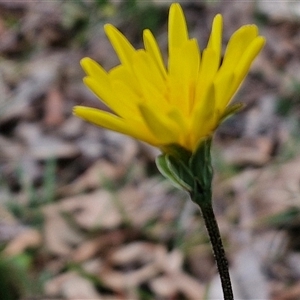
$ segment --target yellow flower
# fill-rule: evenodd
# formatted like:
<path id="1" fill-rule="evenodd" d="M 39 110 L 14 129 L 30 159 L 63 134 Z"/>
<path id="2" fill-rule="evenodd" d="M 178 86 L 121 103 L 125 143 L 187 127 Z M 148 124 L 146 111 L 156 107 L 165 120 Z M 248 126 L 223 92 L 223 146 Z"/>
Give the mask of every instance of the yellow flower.
<path id="1" fill-rule="evenodd" d="M 231 109 L 227 107 L 247 74 L 251 64 L 262 48 L 265 42 L 264 38 L 258 35 L 258 28 L 254 25 L 246 25 L 241 27 L 231 36 L 222 61 L 222 15 L 216 15 L 213 21 L 211 34 L 206 48 L 200 52 L 197 40 L 189 38 L 184 14 L 179 4 L 175 3 L 170 6 L 168 40 L 169 54 L 166 68 L 158 45 L 150 30 L 146 29 L 143 33 L 144 49 L 136 50 L 122 34 L 113 26 L 109 24 L 105 25 L 105 31 L 120 60 L 120 64 L 107 72 L 98 64 L 90 58 L 82 59 L 81 64 L 87 75 L 83 82 L 114 112 L 111 113 L 88 107 L 78 106 L 74 107 L 74 114 L 96 125 L 134 137 L 159 148 L 164 152 L 169 144 L 176 144 L 192 152 L 196 149 L 199 142 L 213 133 Z"/>

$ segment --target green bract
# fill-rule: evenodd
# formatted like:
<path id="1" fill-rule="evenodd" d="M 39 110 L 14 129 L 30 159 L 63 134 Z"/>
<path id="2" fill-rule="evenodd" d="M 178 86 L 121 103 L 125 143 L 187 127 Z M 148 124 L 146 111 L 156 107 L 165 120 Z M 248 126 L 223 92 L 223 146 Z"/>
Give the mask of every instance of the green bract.
<path id="1" fill-rule="evenodd" d="M 211 157 L 210 153 L 211 143 L 211 136 L 202 141 L 201 142 L 194 153 L 189 152 L 177 145 L 170 145 L 167 152 L 157 157 L 156 162 L 159 171 L 176 186 L 192 194 L 197 193 L 198 200 L 211 198 L 207 197 L 207 193 L 211 193 L 211 183 L 213 175 L 213 170 L 211 164 Z"/>

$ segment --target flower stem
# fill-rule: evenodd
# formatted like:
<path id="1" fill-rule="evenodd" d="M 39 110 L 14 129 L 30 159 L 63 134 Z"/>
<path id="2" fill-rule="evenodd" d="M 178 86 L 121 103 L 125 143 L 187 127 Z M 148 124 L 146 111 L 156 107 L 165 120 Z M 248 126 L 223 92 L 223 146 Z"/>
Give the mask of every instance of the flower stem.
<path id="1" fill-rule="evenodd" d="M 225 300 L 234 300 L 227 260 L 221 238 L 219 229 L 212 206 L 212 189 L 213 169 L 211 161 L 211 149 L 212 137 L 208 137 L 201 142 L 193 153 L 190 153 L 176 145 L 170 145 L 164 149 L 169 152 L 164 153 L 158 157 L 156 161 L 158 167 L 162 174 L 171 180 L 175 184 L 188 192 L 193 202 L 195 202 L 200 208 L 212 246 L 220 277 Z"/>
<path id="2" fill-rule="evenodd" d="M 229 272 L 228 263 L 225 253 L 219 229 L 214 213 L 211 203 L 205 202 L 200 204 L 198 202 L 206 227 L 212 246 L 214 255 L 217 265 L 221 281 L 223 291 L 223 295 L 225 300 L 234 300 Z"/>

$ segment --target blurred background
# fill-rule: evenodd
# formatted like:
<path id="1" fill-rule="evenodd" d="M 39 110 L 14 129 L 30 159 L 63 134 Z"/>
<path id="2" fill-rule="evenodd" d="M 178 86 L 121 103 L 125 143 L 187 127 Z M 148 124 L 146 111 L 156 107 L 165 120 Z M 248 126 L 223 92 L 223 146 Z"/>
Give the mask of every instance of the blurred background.
<path id="1" fill-rule="evenodd" d="M 205 299 L 221 299 L 219 282 L 209 242 L 198 209 L 188 198 L 186 194 L 177 190 L 158 173 L 154 161 L 158 151 L 133 139 L 92 126 L 73 116 L 72 107 L 79 104 L 106 109 L 82 83 L 83 72 L 78 64 L 81 58 L 88 56 L 99 62 L 108 70 L 119 63 L 103 31 L 103 24 L 111 23 L 118 27 L 137 48 L 142 47 L 142 30 L 149 27 L 157 38 L 165 58 L 167 54 L 167 18 L 170 1 L 152 0 L 4 1 L 0 0 L 0 299 Z M 266 46 L 253 65 L 250 73 L 234 100 L 246 103 L 245 108 L 222 125 L 215 136 L 213 155 L 215 171 L 214 184 L 214 205 L 229 260 L 236 299 L 300 300 L 300 164 L 299 146 L 300 96 L 300 1 L 181 1 L 188 22 L 190 35 L 197 38 L 202 49 L 206 46 L 214 14 L 221 12 L 224 18 L 224 48 L 231 34 L 243 24 L 256 23 L 267 40 Z"/>

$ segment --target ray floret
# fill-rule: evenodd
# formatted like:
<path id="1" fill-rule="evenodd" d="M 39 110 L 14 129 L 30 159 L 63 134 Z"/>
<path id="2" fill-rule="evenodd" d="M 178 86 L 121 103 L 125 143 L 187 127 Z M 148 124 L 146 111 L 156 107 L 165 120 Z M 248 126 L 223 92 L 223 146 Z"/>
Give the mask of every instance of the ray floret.
<path id="1" fill-rule="evenodd" d="M 189 151 L 193 152 L 201 140 L 213 134 L 219 124 L 223 121 L 231 101 L 247 74 L 252 63 L 265 44 L 265 39 L 258 34 L 258 28 L 254 25 L 247 25 L 243 26 L 233 33 L 228 43 L 222 61 L 222 36 L 223 20 L 220 14 L 216 15 L 213 21 L 210 37 L 206 48 L 200 50 L 197 40 L 189 37 L 186 21 L 181 7 L 177 2 L 170 6 L 168 29 L 168 56 L 167 65 L 164 64 L 163 57 L 157 42 L 150 30 L 146 29 L 143 33 L 144 49 L 135 49 L 123 34 L 111 24 L 105 25 L 105 32 L 120 60 L 120 64 L 107 72 L 100 65 L 90 58 L 81 59 L 81 64 L 86 74 L 84 82 L 95 95 L 111 109 L 112 113 L 81 106 L 74 107 L 74 114 L 96 125 L 131 136 L 157 147 L 165 151 L 167 144 L 176 144 Z"/>

